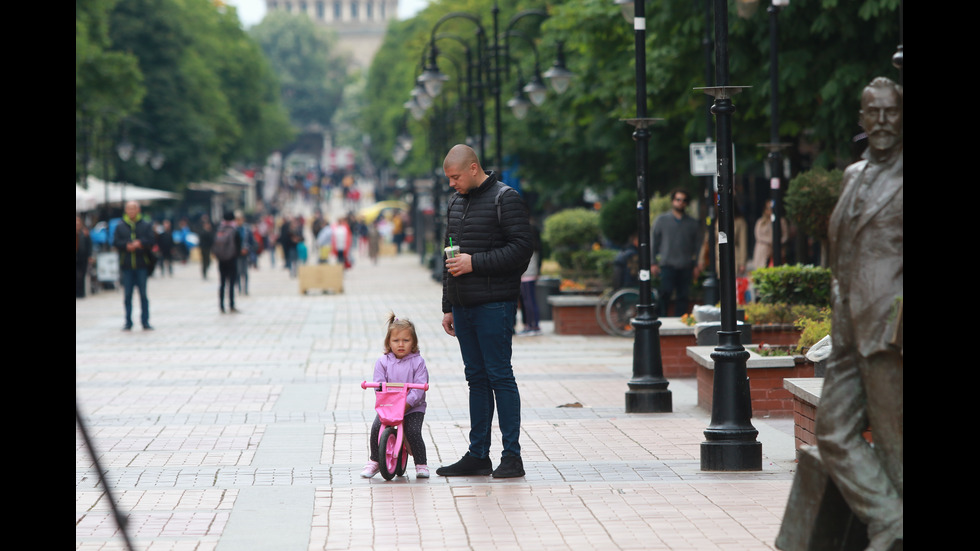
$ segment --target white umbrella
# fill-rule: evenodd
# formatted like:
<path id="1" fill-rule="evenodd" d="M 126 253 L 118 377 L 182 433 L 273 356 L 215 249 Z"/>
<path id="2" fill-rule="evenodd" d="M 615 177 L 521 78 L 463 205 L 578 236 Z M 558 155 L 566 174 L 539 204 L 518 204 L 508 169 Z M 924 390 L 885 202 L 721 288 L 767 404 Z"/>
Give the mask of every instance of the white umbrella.
<path id="1" fill-rule="evenodd" d="M 98 205 L 103 205 L 107 202 L 111 204 L 119 204 L 130 201 L 136 201 L 144 204 L 154 200 L 171 199 L 180 198 L 175 193 L 132 185 L 133 184 L 111 182 L 107 184 L 102 180 L 93 176 L 88 177 L 88 192 L 96 201 Z"/>
<path id="2" fill-rule="evenodd" d="M 85 212 L 93 210 L 97 207 L 98 203 L 97 199 L 90 193 L 77 184 L 76 185 L 76 213 Z"/>

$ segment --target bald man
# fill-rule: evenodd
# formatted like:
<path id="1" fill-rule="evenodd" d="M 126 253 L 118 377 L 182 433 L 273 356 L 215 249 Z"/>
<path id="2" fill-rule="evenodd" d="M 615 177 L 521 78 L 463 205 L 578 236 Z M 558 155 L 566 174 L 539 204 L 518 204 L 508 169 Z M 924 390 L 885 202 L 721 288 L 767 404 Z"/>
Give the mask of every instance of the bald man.
<path id="1" fill-rule="evenodd" d="M 438 468 L 437 474 L 443 476 L 492 476 L 496 478 L 524 477 L 525 473 L 520 453 L 520 397 L 511 362 L 512 342 L 521 277 L 528 265 L 533 252 L 532 235 L 527 207 L 517 191 L 499 181 L 494 173 L 483 169 L 475 152 L 467 145 L 455 145 L 444 160 L 444 171 L 454 192 L 450 198 L 447 215 L 446 245 L 459 246 L 459 255 L 446 259 L 443 275 L 442 325 L 447 334 L 456 338 L 459 344 L 469 391 L 469 404 L 471 425 L 469 451 L 455 464 Z M 502 437 L 503 450 L 498 468 L 494 471 L 490 457 L 492 420 L 496 409 Z"/>

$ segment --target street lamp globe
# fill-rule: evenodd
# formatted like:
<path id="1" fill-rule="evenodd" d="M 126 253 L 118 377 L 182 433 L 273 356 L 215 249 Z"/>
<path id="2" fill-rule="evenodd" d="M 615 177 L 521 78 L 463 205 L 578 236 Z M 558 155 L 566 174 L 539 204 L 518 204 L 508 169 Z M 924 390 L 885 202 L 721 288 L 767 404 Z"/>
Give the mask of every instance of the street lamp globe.
<path id="1" fill-rule="evenodd" d="M 429 94 L 424 86 L 420 82 L 412 89 L 411 93 L 418 105 L 424 110 L 429 109 L 433 103 L 433 96 Z"/>
<path id="2" fill-rule="evenodd" d="M 531 104 L 524 95 L 524 94 L 519 88 L 512 98 L 507 102 L 507 106 L 510 107 L 515 117 L 519 120 L 525 119 Z"/>
<path id="3" fill-rule="evenodd" d="M 556 60 L 553 66 L 544 73 L 543 77 L 549 81 L 556 93 L 561 94 L 567 90 L 574 75 L 565 65 L 563 49 L 563 42 L 558 42 L 558 48 Z"/>
<path id="4" fill-rule="evenodd" d="M 539 106 L 543 104 L 547 97 L 547 88 L 542 81 L 540 76 L 536 74 L 528 84 L 523 87 L 523 91 L 535 106 Z"/>
<path id="5" fill-rule="evenodd" d="M 433 64 L 426 68 L 418 78 L 418 80 L 422 85 L 426 93 L 433 98 L 438 96 L 441 92 L 444 82 L 448 81 L 449 77 L 443 73 Z"/>
<path id="6" fill-rule="evenodd" d="M 129 160 L 132 156 L 133 152 L 135 148 L 133 144 L 127 140 L 125 140 L 117 145 L 117 153 L 121 160 L 125 162 Z"/>

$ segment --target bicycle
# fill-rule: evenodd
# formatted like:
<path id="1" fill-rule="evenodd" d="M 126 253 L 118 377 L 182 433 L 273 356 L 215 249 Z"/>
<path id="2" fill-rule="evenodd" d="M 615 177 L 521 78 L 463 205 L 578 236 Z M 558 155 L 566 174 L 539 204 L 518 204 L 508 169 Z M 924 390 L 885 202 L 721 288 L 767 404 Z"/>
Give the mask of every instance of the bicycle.
<path id="1" fill-rule="evenodd" d="M 631 287 L 626 287 L 616 290 L 608 290 L 604 292 L 596 306 L 596 319 L 601 328 L 610 335 L 628 337 L 634 334 L 632 320 L 636 317 L 639 300 L 639 289 Z M 656 304 L 656 291 L 651 289 L 651 304 Z"/>
<path id="2" fill-rule="evenodd" d="M 365 381 L 361 383 L 361 389 L 376 388 L 376 402 L 375 409 L 381 421 L 381 429 L 379 435 L 379 471 L 385 480 L 389 481 L 396 476 L 403 476 L 407 467 L 408 458 L 411 454 L 411 450 L 407 440 L 403 440 L 403 433 L 400 429 L 404 417 L 407 393 L 411 389 L 415 388 L 427 391 L 429 384 L 372 382 Z M 382 450 L 385 458 L 380 457 Z"/>

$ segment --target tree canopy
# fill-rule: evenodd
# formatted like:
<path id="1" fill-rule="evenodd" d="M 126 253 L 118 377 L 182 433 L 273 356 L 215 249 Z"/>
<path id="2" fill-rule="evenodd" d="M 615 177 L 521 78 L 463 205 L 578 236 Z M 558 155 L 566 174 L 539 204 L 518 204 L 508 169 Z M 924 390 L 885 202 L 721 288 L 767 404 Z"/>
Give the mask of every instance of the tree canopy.
<path id="1" fill-rule="evenodd" d="M 349 80 L 348 72 L 351 62 L 349 55 L 339 51 L 335 34 L 327 29 L 317 25 L 306 15 L 295 15 L 280 11 L 272 11 L 249 31 L 269 60 L 281 84 L 283 102 L 289 112 L 293 125 L 301 129 L 313 125 L 328 127 L 340 104 L 344 89 Z"/>
<path id="2" fill-rule="evenodd" d="M 256 43 L 246 35 L 234 9 L 206 0 L 76 0 L 76 181 L 86 161 L 106 179 L 119 179 L 163 189 L 179 190 L 189 183 L 217 176 L 232 164 L 261 161 L 289 135 L 288 120 L 280 102 L 278 83 Z M 163 164 L 139 162 L 144 159 L 135 156 L 125 161 L 115 157 L 115 146 L 125 141 L 156 156 Z M 95 151 L 86 144 L 96 141 L 104 146 Z M 109 74 L 112 78 L 97 78 Z"/>
<path id="3" fill-rule="evenodd" d="M 432 28 L 447 14 L 465 12 L 477 17 L 490 34 L 492 6 L 499 6 L 501 31 L 509 18 L 525 9 L 546 9 L 551 16 L 540 24 L 521 27 L 534 41 L 542 70 L 548 68 L 558 42 L 563 43 L 567 67 L 576 75 L 570 89 L 561 95 L 551 93 L 545 103 L 531 110 L 526 119 L 518 120 L 503 108 L 503 155 L 516 162 L 523 186 L 556 205 L 578 204 L 585 188 L 612 194 L 635 187 L 635 152 L 631 127 L 621 120 L 636 117 L 634 30 L 611 0 L 557 0 L 551 3 L 516 0 L 435 0 L 414 18 L 391 26 L 386 40 L 371 66 L 366 87 L 368 104 L 362 130 L 371 136 L 373 157 L 389 164 L 398 129 L 405 127 L 414 135 L 416 146 L 400 171 L 407 174 L 425 174 L 442 164 L 440 148 L 467 138 L 458 117 L 472 102 L 473 91 L 460 90 L 454 81 L 446 82 L 444 96 L 419 122 L 406 115 L 402 107 L 422 70 Z M 861 132 L 856 123 L 861 88 L 877 75 L 898 79 L 890 60 L 899 42 L 899 0 L 864 0 L 858 3 L 835 0 L 795 0 L 778 12 L 779 139 L 794 146 L 783 154 L 792 160 L 795 172 L 815 166 L 840 166 L 854 160 L 853 137 Z M 649 192 L 664 192 L 672 188 L 700 186 L 689 172 L 689 144 L 708 139 L 710 98 L 694 88 L 713 85 L 713 71 L 707 67 L 705 45 L 712 25 L 706 1 L 650 0 L 646 4 L 646 79 L 648 116 L 664 119 L 652 128 L 647 169 Z M 762 172 L 767 152 L 757 144 L 770 142 L 769 18 L 764 5 L 739 18 L 734 0 L 730 2 L 728 47 L 730 84 L 750 87 L 734 98 L 733 134 L 739 173 Z M 533 51 L 520 40 L 512 40 L 509 79 L 501 86 L 501 100 L 506 102 L 515 88 L 518 74 L 528 77 L 533 71 Z M 440 69 L 454 79 L 465 78 L 465 49 L 453 39 L 439 40 Z M 441 25 L 440 30 L 474 44 L 478 29 L 468 18 Z M 492 98 L 487 94 L 485 106 L 491 135 Z"/>

